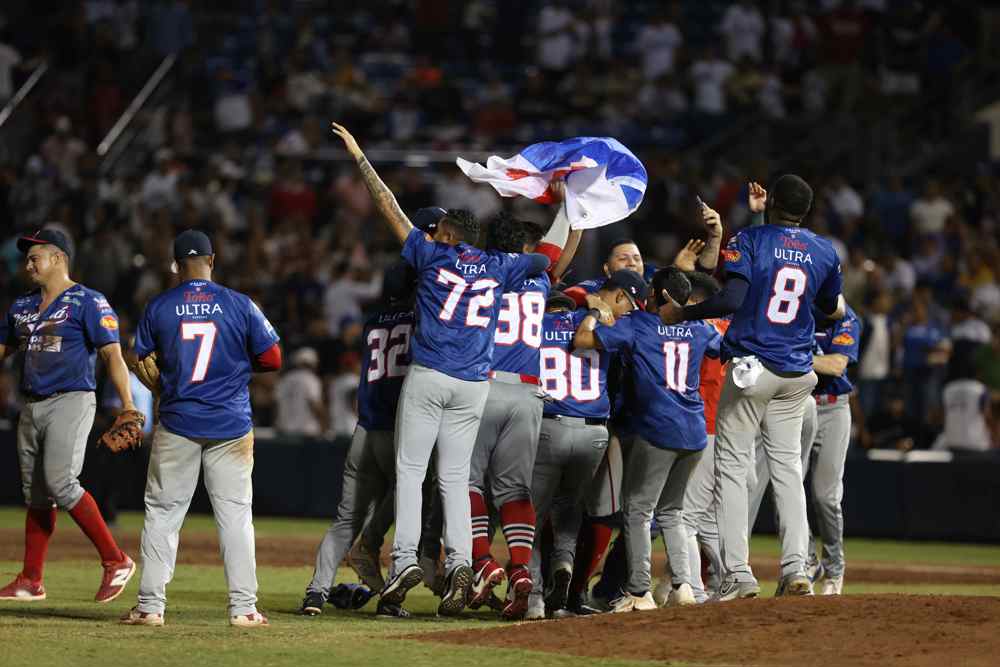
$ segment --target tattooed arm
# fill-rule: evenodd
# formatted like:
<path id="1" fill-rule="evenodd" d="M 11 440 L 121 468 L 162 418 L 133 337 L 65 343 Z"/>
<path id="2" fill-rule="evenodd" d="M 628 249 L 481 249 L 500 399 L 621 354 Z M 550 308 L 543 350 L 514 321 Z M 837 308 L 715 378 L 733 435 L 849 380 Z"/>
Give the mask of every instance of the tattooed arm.
<path id="1" fill-rule="evenodd" d="M 343 140 L 345 147 L 357 162 L 363 180 L 369 191 L 378 211 L 388 224 L 400 243 L 404 243 L 407 237 L 414 227 L 399 205 L 395 197 L 391 191 L 381 179 L 360 148 L 354 138 L 347 129 L 336 123 L 332 123 L 332 132 Z"/>

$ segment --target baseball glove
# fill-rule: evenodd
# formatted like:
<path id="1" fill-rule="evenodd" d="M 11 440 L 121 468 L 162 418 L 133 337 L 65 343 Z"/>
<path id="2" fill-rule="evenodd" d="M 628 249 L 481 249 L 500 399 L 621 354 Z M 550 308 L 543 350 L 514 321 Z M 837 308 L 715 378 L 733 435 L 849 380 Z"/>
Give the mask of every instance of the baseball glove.
<path id="1" fill-rule="evenodd" d="M 158 395 L 160 390 L 160 372 L 158 366 L 156 353 L 152 352 L 143 359 L 137 359 L 131 354 L 127 360 L 127 365 L 129 369 L 154 395 Z"/>
<path id="2" fill-rule="evenodd" d="M 142 429 L 145 423 L 145 416 L 140 412 L 133 410 L 126 410 L 119 414 L 110 429 L 101 436 L 99 443 L 115 453 L 130 449 L 135 449 L 142 445 Z"/>

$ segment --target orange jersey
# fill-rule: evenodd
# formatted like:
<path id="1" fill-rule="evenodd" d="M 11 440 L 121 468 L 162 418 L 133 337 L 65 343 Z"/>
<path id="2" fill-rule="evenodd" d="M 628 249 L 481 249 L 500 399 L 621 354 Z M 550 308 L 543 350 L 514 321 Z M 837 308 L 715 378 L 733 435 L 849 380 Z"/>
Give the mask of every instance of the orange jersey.
<path id="1" fill-rule="evenodd" d="M 720 359 L 714 359 L 706 356 L 702 361 L 700 378 L 701 380 L 699 390 L 704 403 L 704 410 L 707 435 L 715 435 L 716 412 L 721 392 L 722 384 L 725 374 L 725 368 Z M 710 319 L 706 321 L 717 329 L 719 333 L 724 336 L 730 324 L 729 319 Z"/>

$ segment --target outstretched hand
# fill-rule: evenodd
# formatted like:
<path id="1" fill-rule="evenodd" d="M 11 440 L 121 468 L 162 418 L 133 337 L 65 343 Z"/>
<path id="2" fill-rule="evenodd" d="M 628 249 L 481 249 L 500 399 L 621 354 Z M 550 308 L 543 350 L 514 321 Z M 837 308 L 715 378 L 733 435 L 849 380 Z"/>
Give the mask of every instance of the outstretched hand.
<path id="1" fill-rule="evenodd" d="M 363 154 L 362 150 L 353 136 L 345 127 L 335 122 L 331 122 L 331 131 L 343 140 L 346 150 L 356 159 L 360 158 Z"/>
<path id="2" fill-rule="evenodd" d="M 696 267 L 696 262 L 700 254 L 705 248 L 705 242 L 698 239 L 690 239 L 684 247 L 678 252 L 673 261 L 673 265 L 682 271 L 689 272 L 695 271 Z"/>
<path id="3" fill-rule="evenodd" d="M 767 192 L 758 182 L 749 182 L 749 188 L 748 203 L 751 213 L 759 213 L 765 210 L 767 198 Z"/>

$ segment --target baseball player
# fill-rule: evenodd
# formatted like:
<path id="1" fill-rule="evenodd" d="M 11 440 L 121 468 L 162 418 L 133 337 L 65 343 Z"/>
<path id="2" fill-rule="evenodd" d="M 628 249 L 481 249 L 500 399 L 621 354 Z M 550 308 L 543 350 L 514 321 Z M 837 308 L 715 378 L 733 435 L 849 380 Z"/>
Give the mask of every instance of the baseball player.
<path id="1" fill-rule="evenodd" d="M 99 552 L 104 574 L 94 600 L 104 604 L 119 596 L 135 571 L 135 563 L 116 544 L 94 500 L 78 481 L 96 408 L 95 358 L 100 356 L 120 398 L 125 418 L 134 413 L 137 425 L 132 446 L 141 443 L 142 415 L 134 410 L 128 371 L 121 354 L 118 318 L 103 295 L 72 281 L 69 276 L 71 253 L 67 237 L 57 230 L 45 229 L 17 240 L 17 248 L 25 254 L 28 277 L 39 289 L 14 300 L 2 324 L 0 359 L 22 350 L 24 355 L 20 384 L 25 403 L 18 422 L 17 448 L 26 507 L 24 566 L 12 582 L 0 590 L 0 600 L 37 601 L 47 598 L 42 578 L 48 544 L 55 527 L 56 508 L 66 510 Z"/>
<path id="2" fill-rule="evenodd" d="M 804 405 L 818 379 L 812 369 L 812 349 L 814 328 L 813 303 L 824 313 L 839 318 L 844 315 L 839 261 L 831 243 L 800 226 L 812 204 L 812 188 L 798 176 L 784 175 L 775 182 L 770 197 L 757 184 L 765 200 L 767 224 L 744 229 L 734 237 L 723 254 L 728 279 L 722 291 L 704 302 L 683 307 L 671 300 L 659 309 L 664 324 L 734 315 L 723 342 L 722 359 L 730 360 L 717 414 L 715 498 L 724 575 L 717 599 L 724 600 L 758 596 L 760 589 L 749 565 L 747 479 L 757 430 L 762 433 L 781 521 L 782 575 L 778 588 L 779 595 L 807 595 L 813 591 L 806 572 L 808 534 L 799 445 Z"/>
<path id="3" fill-rule="evenodd" d="M 813 361 L 813 367 L 820 379 L 814 391 L 817 415 L 816 437 L 812 447 L 811 466 L 811 487 L 817 533 L 822 543 L 821 576 L 822 581 L 820 593 L 824 595 L 838 595 L 842 592 L 844 575 L 843 518 L 842 508 L 844 467 L 851 434 L 851 414 L 849 401 L 853 386 L 847 376 L 847 368 L 858 362 L 862 325 L 854 310 L 847 306 L 843 318 L 835 322 L 824 321 L 815 335 L 817 349 Z"/>
<path id="4" fill-rule="evenodd" d="M 551 400 L 545 403 L 537 455 L 532 480 L 532 496 L 536 510 L 536 525 L 543 525 L 554 506 L 579 508 L 608 446 L 607 420 L 611 409 L 606 389 L 608 367 L 612 354 L 605 351 L 573 349 L 573 334 L 590 311 L 607 322 L 634 310 L 646 295 L 646 285 L 639 273 L 623 269 L 612 274 L 598 292 L 586 297 L 593 311 L 565 309 L 547 313 L 543 321 L 543 343 L 541 351 L 541 380 L 543 389 Z M 562 511 L 560 521 L 553 521 L 554 546 L 551 558 L 552 588 L 563 591 L 561 596 L 550 595 L 550 614 L 558 616 L 566 604 L 566 595 L 572 575 L 577 536 L 580 528 L 580 512 Z M 542 607 L 541 558 L 536 548 L 531 556 L 531 574 L 534 586 L 527 615 L 530 620 L 545 617 Z"/>
<path id="5" fill-rule="evenodd" d="M 395 432 L 396 464 L 396 527 L 389 581 L 381 593 L 385 604 L 402 604 L 407 591 L 421 582 L 424 575 L 418 563 L 422 500 L 421 487 L 432 451 L 436 448 L 436 463 L 443 510 L 446 584 L 438 611 L 439 615 L 456 615 L 464 609 L 472 581 L 469 482 L 470 461 L 489 388 L 488 375 L 492 364 L 494 335 L 502 295 L 520 287 L 526 278 L 541 276 L 550 263 L 546 256 L 538 254 L 512 254 L 483 251 L 472 245 L 479 233 L 479 222 L 466 211 L 450 211 L 438 222 L 433 238 L 414 228 L 348 131 L 335 123 L 332 131 L 341 138 L 356 162 L 380 213 L 403 246 L 402 257 L 417 270 L 416 327 L 411 342 L 411 366 L 402 385 Z"/>
<path id="6" fill-rule="evenodd" d="M 318 549 L 313 577 L 307 586 L 300 613 L 311 616 L 319 615 L 330 594 L 339 564 L 361 532 L 370 511 L 375 510 L 392 494 L 395 484 L 393 428 L 400 389 L 409 364 L 409 345 L 414 321 L 412 297 L 417 275 L 401 261 L 385 272 L 383 290 L 386 307 L 367 319 L 362 337 L 369 353 L 363 357 L 358 395 L 358 419 L 345 465 L 341 498 L 336 517 L 328 528 Z M 404 617 L 409 614 L 399 606 L 391 606 L 382 602 L 377 614 Z M 380 591 L 385 582 L 365 582 L 375 584 L 372 590 Z M 356 548 L 365 549 L 360 541 Z M 375 569 L 381 579 L 380 567 Z"/>
<path id="7" fill-rule="evenodd" d="M 623 482 L 624 537 L 629 565 L 627 593 L 613 603 L 614 613 L 657 609 L 651 591 L 651 551 L 650 528 L 654 512 L 667 549 L 673 578 L 667 604 L 686 605 L 695 603 L 688 566 L 687 533 L 681 513 L 687 482 L 706 444 L 703 400 L 698 392 L 701 361 L 705 355 L 718 356 L 722 338 L 715 328 L 705 322 L 691 322 L 674 326 L 664 326 L 656 314 L 638 311 L 616 321 L 613 326 L 597 326 L 596 320 L 590 316 L 582 322 L 573 341 L 578 349 L 600 349 L 625 354 L 637 395 L 643 397 L 643 409 L 636 411 L 632 418 L 636 436 L 628 455 Z M 676 268 L 657 271 L 651 284 L 657 301 L 663 303 L 662 293 L 668 293 L 679 302 L 688 303 L 691 287 L 685 275 Z"/>
<path id="8" fill-rule="evenodd" d="M 279 337 L 259 308 L 246 296 L 211 281 L 215 258 L 209 238 L 199 230 L 185 230 L 174 239 L 174 268 L 179 274 L 180 284 L 150 300 L 137 329 L 134 349 L 130 353 L 140 378 L 160 392 L 159 421 L 154 434 L 145 495 L 145 522 L 141 540 L 143 566 L 137 605 L 121 618 L 122 624 L 163 626 L 167 584 L 173 576 L 180 530 L 202 470 L 218 528 L 229 593 L 229 623 L 237 627 L 268 626 L 268 619 L 256 609 L 257 587 L 252 506 L 253 433 L 248 385 L 253 372 L 279 371 L 281 364 Z"/>
<path id="9" fill-rule="evenodd" d="M 542 341 L 542 322 L 551 279 L 544 275 L 526 280 L 517 290 L 504 294 L 495 337 L 493 368 L 490 374 L 490 389 L 479 430 L 470 468 L 470 502 L 472 513 L 474 579 L 468 607 L 476 609 L 491 599 L 493 589 L 507 576 L 509 584 L 501 617 L 512 620 L 524 617 L 533 584 L 528 570 L 535 534 L 535 510 L 531 496 L 531 483 L 542 416 L 542 393 L 539 387 L 540 349 Z M 544 238 L 539 227 L 500 216 L 488 229 L 487 248 L 504 252 L 542 252 L 550 258 L 550 268 L 555 268 L 559 262 L 569 222 L 561 206 L 560 213 Z M 492 501 L 508 546 L 510 560 L 506 571 L 491 555 L 490 515 L 486 497 Z"/>

